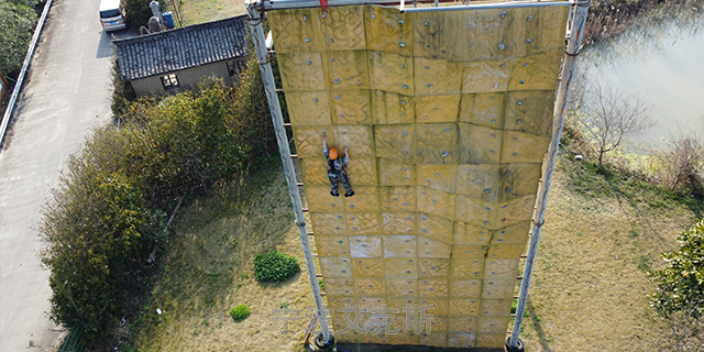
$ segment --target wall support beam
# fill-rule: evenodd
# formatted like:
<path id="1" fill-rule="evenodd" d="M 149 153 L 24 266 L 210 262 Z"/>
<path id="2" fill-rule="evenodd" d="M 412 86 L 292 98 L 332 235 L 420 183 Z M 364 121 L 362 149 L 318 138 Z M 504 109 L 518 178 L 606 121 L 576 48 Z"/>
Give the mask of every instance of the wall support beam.
<path id="1" fill-rule="evenodd" d="M 488 3 L 476 3 L 470 1 L 468 5 L 460 6 L 455 6 L 439 7 L 439 3 L 454 3 L 454 0 L 426 0 L 414 2 L 414 9 L 405 9 L 406 12 L 418 12 L 437 11 L 460 10 L 500 9 L 533 7 L 558 6 L 565 6 L 570 5 L 570 1 L 559 0 L 553 1 L 527 0 L 511 1 Z M 320 8 L 320 0 L 259 0 L 256 5 L 266 10 L 277 10 L 307 8 Z M 364 5 L 368 4 L 394 6 L 401 6 L 401 0 L 328 0 L 328 7 Z M 425 7 L 415 8 L 415 4 L 420 3 L 430 4 L 434 7 Z"/>
<path id="2" fill-rule="evenodd" d="M 559 85 L 556 99 L 557 103 L 554 111 L 552 139 L 550 143 L 543 173 L 544 180 L 540 184 L 534 217 L 531 231 L 532 235 L 530 239 L 523 277 L 521 283 L 514 325 L 511 337 L 507 340 L 507 346 L 512 350 L 518 350 L 520 330 L 523 318 L 535 260 L 538 248 L 542 225 L 544 224 L 544 219 L 548 197 L 552 180 L 569 99 L 571 84 L 574 77 L 574 63 L 580 51 L 584 28 L 587 19 L 589 0 L 572 0 L 569 19 L 567 23 L 567 34 L 565 52 L 559 78 Z"/>
<path id="3" fill-rule="evenodd" d="M 331 338 L 321 293 L 306 224 L 304 212 L 295 174 L 295 170 L 290 151 L 288 138 L 286 132 L 272 69 L 268 56 L 262 24 L 263 10 L 259 8 L 260 2 L 247 1 L 246 5 L 248 14 L 248 21 L 261 71 L 267 98 L 272 118 L 277 141 L 286 177 L 289 192 L 295 214 L 296 223 L 305 257 L 308 274 L 314 297 L 317 310 L 318 319 L 322 332 L 322 342 L 325 346 Z"/>

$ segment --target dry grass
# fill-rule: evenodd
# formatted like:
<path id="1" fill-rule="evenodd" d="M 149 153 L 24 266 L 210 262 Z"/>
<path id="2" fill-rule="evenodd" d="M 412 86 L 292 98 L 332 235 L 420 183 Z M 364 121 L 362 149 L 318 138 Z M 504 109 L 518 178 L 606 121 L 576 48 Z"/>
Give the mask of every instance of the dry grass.
<path id="1" fill-rule="evenodd" d="M 227 187 L 196 200 L 184 211 L 170 243 L 171 251 L 166 257 L 161 280 L 152 291 L 152 299 L 144 310 L 135 342 L 140 351 L 194 351 L 295 350 L 302 340 L 306 322 L 302 320 L 297 324 L 291 324 L 289 335 L 281 336 L 277 333 L 283 324 L 271 322 L 271 310 L 279 308 L 281 303 L 288 302 L 291 308 L 303 309 L 307 306 L 314 306 L 307 276 L 298 274 L 289 281 L 277 285 L 260 284 L 253 277 L 253 255 L 276 249 L 297 256 L 305 269 L 299 237 L 293 222 L 288 194 L 281 166 L 269 166 L 240 184 Z M 249 304 L 252 314 L 242 322 L 235 323 L 228 311 L 239 304 Z M 158 307 L 164 312 L 160 317 L 155 312 Z M 279 158 L 268 162 L 279 163 Z"/>
<path id="2" fill-rule="evenodd" d="M 275 248 L 297 256 L 303 265 L 303 257 L 281 168 L 276 157 L 263 171 L 251 176 L 241 184 L 222 188 L 220 192 L 196 200 L 183 212 L 165 264 L 163 276 L 153 291 L 153 299 L 147 306 L 135 341 L 140 351 L 234 351 L 257 350 L 302 351 L 304 320 L 291 325 L 291 334 L 282 336 L 277 333 L 283 323 L 271 321 L 271 311 L 285 301 L 298 310 L 313 305 L 308 279 L 304 273 L 280 285 L 261 285 L 253 279 L 253 256 Z M 675 235 L 696 221 L 693 211 L 672 202 L 667 206 L 654 207 L 617 196 L 594 197 L 576 189 L 568 176 L 575 177 L 573 161 L 563 159 L 560 163 L 552 191 L 528 306 L 529 313 L 522 336 L 530 351 L 650 351 L 664 339 L 666 332 L 649 311 L 646 294 L 653 289 L 645 274 L 648 267 L 660 266 L 659 253 L 675 247 Z M 253 315 L 236 324 L 229 315 L 229 309 L 240 304 L 249 304 Z M 164 315 L 156 316 L 155 308 L 163 309 Z"/>
<path id="3" fill-rule="evenodd" d="M 185 1 L 181 1 L 180 8 L 180 12 L 183 17 L 183 26 L 190 25 L 230 18 L 236 16 L 246 14 L 246 10 L 244 5 L 244 1 L 240 0 L 189 0 Z"/>
<path id="4" fill-rule="evenodd" d="M 533 278 L 528 308 L 531 317 L 524 319 L 523 337 L 529 351 L 653 351 L 668 336 L 665 326 L 660 324 L 650 310 L 646 295 L 654 290 L 645 273 L 650 267 L 657 268 L 661 266 L 660 253 L 676 247 L 675 236 L 695 223 L 697 219 L 691 210 L 678 204 L 652 208 L 645 202 L 635 202 L 620 196 L 591 197 L 575 190 L 566 175 L 574 176 L 575 164 L 562 158 L 551 193 L 549 207 Z"/>

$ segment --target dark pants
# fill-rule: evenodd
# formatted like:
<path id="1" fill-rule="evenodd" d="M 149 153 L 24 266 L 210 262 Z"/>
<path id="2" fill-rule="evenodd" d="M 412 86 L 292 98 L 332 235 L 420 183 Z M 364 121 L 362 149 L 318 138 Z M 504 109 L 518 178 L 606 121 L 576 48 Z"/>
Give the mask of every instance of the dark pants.
<path id="1" fill-rule="evenodd" d="M 353 190 L 345 171 L 343 171 L 338 175 L 330 175 L 329 173 L 329 177 L 331 184 L 331 189 L 333 194 L 339 194 L 338 189 L 341 182 L 347 194 L 351 194 Z"/>

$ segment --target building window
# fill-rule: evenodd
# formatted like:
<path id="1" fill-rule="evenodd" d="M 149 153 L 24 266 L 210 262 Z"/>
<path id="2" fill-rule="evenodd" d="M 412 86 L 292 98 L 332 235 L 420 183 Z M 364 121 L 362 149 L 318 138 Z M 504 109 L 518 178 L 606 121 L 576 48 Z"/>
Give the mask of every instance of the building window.
<path id="1" fill-rule="evenodd" d="M 179 87 L 179 84 L 178 79 L 175 73 L 173 74 L 169 74 L 161 77 L 162 84 L 165 90 L 173 89 Z"/>

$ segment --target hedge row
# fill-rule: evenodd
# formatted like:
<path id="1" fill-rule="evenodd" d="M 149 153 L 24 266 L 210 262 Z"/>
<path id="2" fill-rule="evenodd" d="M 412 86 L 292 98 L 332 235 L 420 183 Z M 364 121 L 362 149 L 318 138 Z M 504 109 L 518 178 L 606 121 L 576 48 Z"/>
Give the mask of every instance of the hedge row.
<path id="1" fill-rule="evenodd" d="M 163 100 L 144 100 L 123 106 L 119 129 L 109 126 L 96 130 L 84 145 L 82 153 L 70 157 L 67 170 L 52 200 L 44 209 L 43 224 L 40 230 L 48 245 L 41 259 L 51 269 L 50 284 L 53 290 L 51 315 L 56 322 L 71 328 L 80 328 L 88 341 L 104 338 L 124 314 L 132 298 L 141 293 L 140 277 L 147 258 L 154 247 L 162 245 L 168 237 L 164 232 L 165 217 L 177 199 L 199 188 L 208 189 L 214 182 L 239 177 L 261 154 L 274 149 L 275 139 L 255 58 L 249 65 L 236 89 L 213 82 L 197 91 L 170 97 Z"/>

